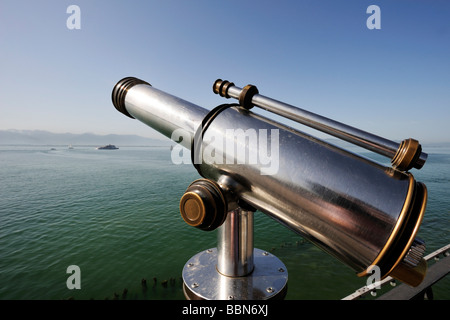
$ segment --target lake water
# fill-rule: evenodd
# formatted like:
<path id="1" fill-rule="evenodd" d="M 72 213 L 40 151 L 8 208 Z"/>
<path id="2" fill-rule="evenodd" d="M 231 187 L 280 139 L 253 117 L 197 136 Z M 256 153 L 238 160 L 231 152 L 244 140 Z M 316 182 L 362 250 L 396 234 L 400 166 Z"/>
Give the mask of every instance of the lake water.
<path id="1" fill-rule="evenodd" d="M 216 232 L 206 232 L 189 227 L 182 219 L 179 212 L 179 200 L 189 184 L 200 177 L 192 165 L 176 165 L 171 162 L 170 149 L 166 147 L 125 147 L 112 151 L 97 150 L 90 146 L 74 146 L 73 150 L 64 146 L 0 146 L 0 299 L 121 299 L 126 287 L 126 299 L 183 299 L 181 273 L 184 264 L 196 253 L 216 246 Z M 255 212 L 255 247 L 272 252 L 288 266 L 289 286 L 286 299 L 341 299 L 365 284 L 365 279 L 358 278 L 352 270 L 262 213 Z M 433 148 L 423 169 L 412 171 L 417 180 L 424 182 L 429 192 L 427 211 L 419 233 L 420 237 L 427 242 L 427 254 L 450 243 L 449 215 L 450 211 L 450 148 Z M 81 271 L 81 290 L 68 290 L 66 281 L 70 275 L 66 272 L 69 265 L 78 265 Z M 436 299 L 450 299 L 450 282 L 446 279 L 433 288 Z M 147 289 L 140 284 L 143 278 L 147 279 Z"/>

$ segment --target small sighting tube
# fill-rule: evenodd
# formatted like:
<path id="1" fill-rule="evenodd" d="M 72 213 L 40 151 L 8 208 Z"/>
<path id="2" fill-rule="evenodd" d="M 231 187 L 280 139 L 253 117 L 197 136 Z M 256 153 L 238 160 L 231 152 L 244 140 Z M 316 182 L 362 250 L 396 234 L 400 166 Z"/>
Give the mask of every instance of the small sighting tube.
<path id="1" fill-rule="evenodd" d="M 259 94 L 257 88 L 249 85 L 244 88 L 237 87 L 231 82 L 218 79 L 213 86 L 213 92 L 227 98 L 231 97 L 239 100 L 241 104 L 247 104 L 247 108 L 257 106 L 263 109 L 318 130 L 392 159 L 392 164 L 400 170 L 406 171 L 412 168 L 420 169 L 424 164 L 427 158 L 427 154 L 421 151 L 420 145 L 414 145 L 414 148 L 407 148 L 405 141 L 400 144 L 395 142 L 364 131 L 325 117 L 311 112 L 276 100 Z M 403 153 L 407 153 L 407 155 L 399 159 Z M 407 164 L 404 159 L 411 158 Z M 396 157 L 398 161 L 394 160 Z M 248 89 L 253 88 L 253 90 Z"/>

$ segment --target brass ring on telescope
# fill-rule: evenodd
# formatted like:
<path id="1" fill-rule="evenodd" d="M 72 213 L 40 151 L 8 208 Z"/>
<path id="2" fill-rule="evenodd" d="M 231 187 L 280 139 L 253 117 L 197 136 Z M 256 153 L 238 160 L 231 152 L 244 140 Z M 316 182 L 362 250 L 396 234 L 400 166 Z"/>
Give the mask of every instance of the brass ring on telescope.
<path id="1" fill-rule="evenodd" d="M 259 92 L 256 86 L 252 85 L 249 84 L 243 88 L 239 96 L 239 104 L 246 109 L 249 110 L 254 106 L 252 103 L 252 99 L 254 95 L 258 94 Z"/>
<path id="2" fill-rule="evenodd" d="M 396 224 L 393 230 L 386 243 L 380 252 L 371 265 L 375 265 L 379 266 L 380 262 L 384 257 L 386 253 L 396 238 L 399 231 L 407 213 L 409 212 L 409 208 L 411 203 L 414 189 L 414 179 L 412 175 L 409 175 L 409 185 L 405 202 L 398 219 Z M 357 274 L 360 278 L 361 277 L 368 275 L 367 269 Z"/>
<path id="3" fill-rule="evenodd" d="M 411 174 L 408 174 L 410 182 L 405 202 L 403 207 L 400 213 L 396 224 L 386 243 L 372 264 L 380 267 L 382 279 L 393 273 L 400 266 L 403 259 L 408 252 L 415 238 L 424 215 L 427 199 L 427 191 L 425 185 L 416 182 Z M 409 280 L 408 271 L 403 270 L 406 268 L 400 268 L 404 271 L 393 275 L 399 280 L 413 285 L 418 282 Z M 368 275 L 367 269 L 357 274 L 360 277 Z"/>
<path id="4" fill-rule="evenodd" d="M 213 86 L 213 92 L 220 95 L 221 97 L 230 98 L 228 91 L 229 87 L 234 86 L 235 84 L 226 80 L 217 79 L 214 83 Z"/>
<path id="5" fill-rule="evenodd" d="M 419 182 L 417 186 L 419 194 L 416 196 L 413 210 L 418 212 L 417 218 L 412 215 L 409 219 L 417 219 L 410 222 L 408 223 L 412 226 L 412 231 L 407 243 L 403 248 L 403 250 L 392 268 L 388 272 L 389 275 L 412 286 L 416 286 L 420 284 L 424 278 L 426 273 L 427 267 L 426 261 L 422 258 L 418 261 L 418 265 L 414 267 L 407 266 L 403 261 L 405 257 L 411 249 L 423 218 L 426 206 L 427 194 L 427 190 L 425 185 Z M 421 200 L 419 203 L 415 201 Z"/>

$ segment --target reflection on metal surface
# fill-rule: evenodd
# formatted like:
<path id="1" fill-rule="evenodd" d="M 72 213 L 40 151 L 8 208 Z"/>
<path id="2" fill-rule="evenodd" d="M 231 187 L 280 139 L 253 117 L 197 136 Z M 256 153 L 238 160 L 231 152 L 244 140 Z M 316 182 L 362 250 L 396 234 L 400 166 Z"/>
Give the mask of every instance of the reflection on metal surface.
<path id="1" fill-rule="evenodd" d="M 426 154 L 421 152 L 419 145 L 410 139 L 401 146 L 401 155 L 395 156 L 399 146 L 387 140 L 348 128 L 353 138 L 359 135 L 364 145 L 388 156 L 405 160 L 396 160 L 396 169 L 384 166 L 252 112 L 247 104 L 246 108 L 235 106 L 220 108 L 206 128 L 201 128 L 202 138 L 198 156 L 200 162 L 195 167 L 203 177 L 218 185 L 223 192 L 237 198 L 231 202 L 260 210 L 346 264 L 361 276 L 367 275 L 367 269 L 376 264 L 381 270 L 382 277 L 392 276 L 411 285 L 416 285 L 421 282 L 426 272 L 420 258 L 423 250 L 416 250 L 414 241 L 425 211 L 427 199 L 427 191 L 425 185 L 415 180 L 412 174 L 401 170 L 413 163 L 416 168 L 421 167 L 426 159 Z M 126 86 L 126 93 L 120 82 L 113 91 L 113 102 L 122 104 L 116 109 L 145 123 L 168 137 L 172 137 L 175 130 L 181 130 L 187 135 L 178 142 L 191 150 L 194 135 L 209 112 L 205 109 L 135 80 L 135 86 Z M 298 110 L 293 111 L 291 107 L 260 95 L 249 87 L 241 97 L 242 89 L 226 82 L 214 89 L 248 104 L 250 97 L 253 105 L 276 107 L 283 116 L 292 111 L 295 119 L 300 114 Z M 253 275 L 258 269 L 255 257 L 253 273 L 250 266 L 246 271 L 230 271 L 226 263 L 218 263 L 224 274 L 238 273 L 240 279 Z M 261 155 L 262 146 L 266 150 L 276 150 L 276 157 L 269 158 L 273 163 L 265 161 L 248 161 L 251 155 Z M 187 206 L 187 218 L 195 221 L 201 202 L 195 197 L 188 198 L 195 206 Z M 249 134 L 255 132 L 276 133 L 276 139 L 256 140 Z M 244 265 L 246 260 L 250 261 L 249 250 L 241 250 L 247 257 L 232 263 Z M 226 257 L 232 251 L 219 243 L 219 248 Z M 241 147 L 243 155 L 228 149 L 229 145 Z M 334 127 L 340 125 L 329 119 L 320 119 Z M 269 164 L 273 166 L 270 174 L 262 174 Z M 239 230 L 250 230 L 241 223 Z M 228 234 L 226 241 L 232 241 L 233 237 Z M 220 137 L 220 143 L 214 143 L 216 137 Z M 338 135 L 348 136 L 343 130 Z M 188 291 L 194 289 L 190 283 Z M 314 119 L 315 115 L 306 115 Z M 242 241 L 238 244 L 246 247 Z"/>

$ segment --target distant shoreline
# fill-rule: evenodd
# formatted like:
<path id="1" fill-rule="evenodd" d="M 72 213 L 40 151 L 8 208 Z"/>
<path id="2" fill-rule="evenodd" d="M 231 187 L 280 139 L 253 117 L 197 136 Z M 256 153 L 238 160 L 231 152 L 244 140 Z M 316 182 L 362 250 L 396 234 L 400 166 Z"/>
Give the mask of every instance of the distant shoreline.
<path id="1" fill-rule="evenodd" d="M 68 145 L 52 144 L 4 144 L 0 143 L 1 148 L 2 147 L 57 147 L 61 148 L 68 149 Z M 120 145 L 121 148 L 131 148 L 135 147 L 144 148 L 170 148 L 171 145 Z M 101 145 L 72 145 L 73 149 L 80 148 L 96 148 L 100 146 Z"/>
<path id="2" fill-rule="evenodd" d="M 35 146 L 39 145 L 46 146 L 66 146 L 70 145 L 77 146 L 99 146 L 107 144 L 112 144 L 124 146 L 169 146 L 173 144 L 170 139 L 158 139 L 150 138 L 134 135 L 120 135 L 116 134 L 100 135 L 92 133 L 72 134 L 74 133 L 55 133 L 39 130 L 0 130 L 0 145 L 24 145 Z"/>
<path id="3" fill-rule="evenodd" d="M 83 133 L 79 134 L 69 133 L 56 133 L 40 130 L 20 130 L 11 129 L 7 130 L 0 130 L 0 146 L 16 146 L 20 145 L 27 146 L 66 146 L 71 145 L 73 146 L 96 147 L 107 144 L 112 144 L 124 147 L 126 146 L 135 147 L 162 147 L 174 145 L 176 143 L 165 137 L 161 136 L 161 139 L 143 137 L 136 135 L 127 135 L 111 134 L 103 135 L 91 133 Z M 446 142 L 426 142 L 419 140 L 426 153 L 426 148 L 446 148 L 450 147 L 450 141 Z M 354 145 L 338 139 L 332 137 L 328 138 L 318 138 L 321 140 L 345 148 Z"/>

